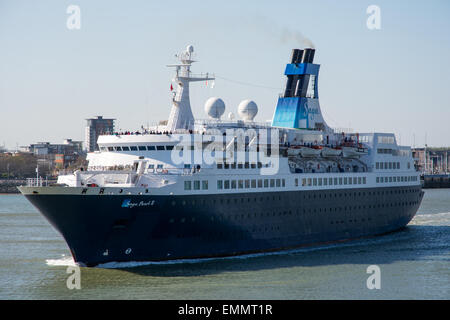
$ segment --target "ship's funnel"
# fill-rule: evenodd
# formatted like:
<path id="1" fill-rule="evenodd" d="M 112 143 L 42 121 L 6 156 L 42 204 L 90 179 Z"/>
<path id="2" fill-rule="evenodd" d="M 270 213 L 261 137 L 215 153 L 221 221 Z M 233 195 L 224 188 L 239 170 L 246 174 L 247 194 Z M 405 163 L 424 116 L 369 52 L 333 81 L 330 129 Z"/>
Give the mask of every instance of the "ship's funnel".
<path id="1" fill-rule="evenodd" d="M 313 63 L 314 56 L 315 52 L 315 49 L 309 48 L 307 48 L 303 50 L 303 54 L 301 58 L 301 62 L 299 63 Z"/>
<path id="2" fill-rule="evenodd" d="M 294 49 L 292 50 L 291 63 L 300 63 L 303 54 L 303 50 L 299 49 Z"/>
<path id="3" fill-rule="evenodd" d="M 315 53 L 315 49 L 311 48 L 302 49 L 293 49 L 290 62 L 286 65 L 285 73 L 287 80 L 284 95 L 279 98 L 272 122 L 272 126 L 329 131 L 331 130 L 325 122 L 321 113 L 318 97 L 318 83 L 319 65 L 313 63 Z"/>
<path id="4" fill-rule="evenodd" d="M 304 50 L 298 49 L 293 49 L 292 51 L 291 60 L 291 64 L 308 63 L 313 63 L 315 53 L 315 49 L 309 48 L 305 48 Z"/>

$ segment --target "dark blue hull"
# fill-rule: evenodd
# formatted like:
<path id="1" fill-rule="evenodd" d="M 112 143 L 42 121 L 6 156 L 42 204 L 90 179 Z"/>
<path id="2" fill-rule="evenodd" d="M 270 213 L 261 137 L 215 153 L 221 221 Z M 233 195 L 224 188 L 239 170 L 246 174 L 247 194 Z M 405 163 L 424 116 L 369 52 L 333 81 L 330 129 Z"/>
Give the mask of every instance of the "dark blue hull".
<path id="1" fill-rule="evenodd" d="M 54 195 L 32 194 L 26 196 L 64 237 L 76 262 L 88 266 L 115 261 L 157 261 L 188 258 L 216 257 L 277 250 L 339 241 L 381 234 L 397 230 L 407 225 L 417 211 L 423 196 L 420 186 L 408 187 L 283 192 L 177 196 L 127 195 Z"/>

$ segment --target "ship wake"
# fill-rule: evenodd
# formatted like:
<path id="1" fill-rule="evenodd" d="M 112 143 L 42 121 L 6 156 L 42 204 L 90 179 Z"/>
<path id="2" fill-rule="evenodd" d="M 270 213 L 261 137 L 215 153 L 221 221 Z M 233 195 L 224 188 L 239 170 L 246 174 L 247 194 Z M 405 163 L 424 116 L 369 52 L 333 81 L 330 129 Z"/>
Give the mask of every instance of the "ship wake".
<path id="1" fill-rule="evenodd" d="M 71 256 L 61 255 L 63 256 L 59 259 L 46 259 L 46 264 L 49 266 L 77 266 L 77 264 Z"/>

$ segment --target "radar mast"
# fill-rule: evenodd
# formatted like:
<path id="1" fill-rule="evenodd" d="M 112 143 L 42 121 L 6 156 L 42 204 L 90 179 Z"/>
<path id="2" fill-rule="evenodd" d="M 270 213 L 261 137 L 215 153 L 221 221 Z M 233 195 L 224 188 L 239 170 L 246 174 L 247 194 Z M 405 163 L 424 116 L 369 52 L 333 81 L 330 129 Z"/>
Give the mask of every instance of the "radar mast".
<path id="1" fill-rule="evenodd" d="M 194 49 L 192 45 L 189 45 L 184 52 L 181 53 L 176 56 L 180 62 L 179 64 L 166 65 L 169 67 L 174 67 L 176 72 L 173 82 L 175 82 L 177 86 L 176 90 L 172 99 L 172 107 L 167 125 L 167 131 L 174 131 L 178 129 L 185 129 L 189 130 L 194 128 L 194 119 L 190 105 L 189 90 L 189 83 L 192 82 L 214 80 L 215 78 L 208 75 L 209 74 L 195 76 L 191 74 L 190 68 L 193 62 L 197 62 L 193 58 Z"/>

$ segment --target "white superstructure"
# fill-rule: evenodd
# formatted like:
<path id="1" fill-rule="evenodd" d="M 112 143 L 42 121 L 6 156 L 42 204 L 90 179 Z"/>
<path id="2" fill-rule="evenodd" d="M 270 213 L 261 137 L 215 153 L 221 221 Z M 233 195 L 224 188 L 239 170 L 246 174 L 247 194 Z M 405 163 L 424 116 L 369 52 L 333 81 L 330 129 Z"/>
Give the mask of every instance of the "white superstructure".
<path id="1" fill-rule="evenodd" d="M 167 127 L 149 128 L 143 132 L 106 134 L 99 137 L 98 142 L 100 150 L 88 154 L 89 165 L 87 170 L 59 176 L 58 183 L 73 187 L 86 188 L 92 186 L 104 188 L 103 192 L 118 193 L 124 192 L 161 194 L 219 193 L 303 190 L 353 188 L 367 188 L 392 186 L 415 185 L 420 183 L 413 161 L 410 147 L 398 146 L 394 135 L 385 133 L 356 134 L 334 133 L 328 130 L 295 129 L 271 126 L 253 121 L 257 111 L 257 105 L 251 100 L 242 101 L 237 111 L 243 120 L 219 120 L 225 109 L 225 105 L 221 99 L 216 97 L 206 103 L 205 109 L 211 119 L 194 121 L 189 100 L 189 82 L 211 80 L 211 76 L 195 77 L 191 75 L 190 67 L 192 62 L 193 47 L 189 46 L 186 51 L 178 56 L 182 64 L 173 65 L 176 69 L 175 81 L 178 85 Z"/>

